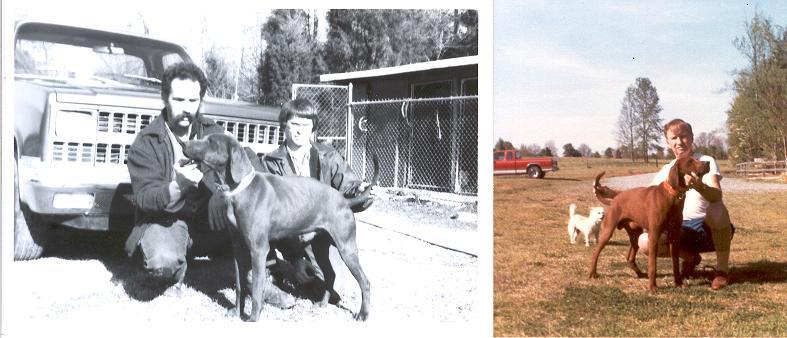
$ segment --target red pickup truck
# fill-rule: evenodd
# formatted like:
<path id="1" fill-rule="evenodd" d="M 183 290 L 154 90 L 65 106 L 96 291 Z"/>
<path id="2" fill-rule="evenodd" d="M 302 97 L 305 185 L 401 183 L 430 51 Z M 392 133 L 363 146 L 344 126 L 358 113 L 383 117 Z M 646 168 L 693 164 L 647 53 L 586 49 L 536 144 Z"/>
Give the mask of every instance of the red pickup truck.
<path id="1" fill-rule="evenodd" d="M 557 162 L 553 157 L 522 157 L 520 152 L 515 150 L 496 150 L 494 153 L 494 175 L 505 174 L 525 174 L 532 178 L 543 178 L 546 172 L 559 170 Z"/>

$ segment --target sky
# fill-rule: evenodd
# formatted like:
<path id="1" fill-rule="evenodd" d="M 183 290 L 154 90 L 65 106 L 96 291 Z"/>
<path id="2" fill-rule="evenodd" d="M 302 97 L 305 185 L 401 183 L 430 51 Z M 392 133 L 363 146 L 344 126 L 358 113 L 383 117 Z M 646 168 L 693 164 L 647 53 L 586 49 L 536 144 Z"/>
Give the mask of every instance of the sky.
<path id="1" fill-rule="evenodd" d="M 695 134 L 724 128 L 726 115 L 735 94 L 730 90 L 734 71 L 747 66 L 746 58 L 733 46 L 733 39 L 744 34 L 744 23 L 752 18 L 755 7 L 776 25 L 787 26 L 787 1 L 628 1 L 535 1 L 495 0 L 493 21 L 494 99 L 493 138 L 511 141 L 515 146 L 535 144 L 542 146 L 549 140 L 554 140 L 561 156 L 563 144 L 572 143 L 575 148 L 584 143 L 601 153 L 608 147 L 617 148 L 614 133 L 625 91 L 639 77 L 648 77 L 657 89 L 662 109 L 661 117 L 665 122 L 674 118 L 682 118 L 692 124 Z"/>

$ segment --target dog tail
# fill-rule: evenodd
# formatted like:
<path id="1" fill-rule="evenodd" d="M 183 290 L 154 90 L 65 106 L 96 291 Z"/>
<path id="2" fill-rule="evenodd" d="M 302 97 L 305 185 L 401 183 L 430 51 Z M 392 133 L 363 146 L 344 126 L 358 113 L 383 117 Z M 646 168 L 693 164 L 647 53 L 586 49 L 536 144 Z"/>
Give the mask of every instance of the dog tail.
<path id="1" fill-rule="evenodd" d="M 576 205 L 573 203 L 571 204 L 570 205 L 569 210 L 570 218 L 572 218 L 575 214 L 576 209 Z"/>
<path id="2" fill-rule="evenodd" d="M 371 192 L 372 187 L 376 185 L 379 179 L 379 159 L 377 154 L 373 152 L 372 157 L 373 167 L 373 171 L 372 178 L 369 185 L 362 191 L 357 193 L 353 198 L 349 199 L 350 205 L 355 205 L 363 203 L 367 201 Z"/>
<path id="3" fill-rule="evenodd" d="M 606 205 L 610 205 L 611 201 L 618 193 L 618 192 L 606 186 L 601 186 L 600 181 L 601 177 L 605 174 L 605 171 L 602 171 L 595 177 L 593 185 L 593 192 L 596 197 L 602 204 Z"/>

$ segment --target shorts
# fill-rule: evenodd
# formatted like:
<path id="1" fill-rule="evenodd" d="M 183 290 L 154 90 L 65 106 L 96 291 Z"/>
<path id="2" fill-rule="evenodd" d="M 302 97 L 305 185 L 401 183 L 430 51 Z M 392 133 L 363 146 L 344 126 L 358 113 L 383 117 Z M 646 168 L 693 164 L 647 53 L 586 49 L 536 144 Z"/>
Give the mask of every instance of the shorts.
<path id="1" fill-rule="evenodd" d="M 715 251 L 710 229 L 704 222 L 704 219 L 693 219 L 691 220 L 683 220 L 681 230 L 680 241 L 681 239 L 681 250 L 700 253 Z M 731 224 L 731 239 L 735 232 L 735 227 Z"/>

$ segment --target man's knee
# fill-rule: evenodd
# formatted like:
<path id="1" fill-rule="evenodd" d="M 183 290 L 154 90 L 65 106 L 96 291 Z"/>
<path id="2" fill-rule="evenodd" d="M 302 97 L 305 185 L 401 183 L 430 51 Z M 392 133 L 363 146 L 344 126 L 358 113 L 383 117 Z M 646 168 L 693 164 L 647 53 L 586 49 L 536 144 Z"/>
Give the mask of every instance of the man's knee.
<path id="1" fill-rule="evenodd" d="M 186 265 L 186 255 L 190 241 L 187 230 L 183 225 L 173 224 L 169 226 L 165 226 L 154 224 L 147 229 L 140 242 L 140 248 L 142 252 L 143 260 L 143 266 L 148 273 L 152 276 L 159 279 L 178 282 L 182 281 L 185 273 Z"/>
<path id="2" fill-rule="evenodd" d="M 725 205 L 721 201 L 717 201 L 719 202 L 710 203 L 706 209 L 706 213 L 705 222 L 712 231 L 719 229 L 724 230 L 729 229 L 731 223 L 729 215 Z"/>

